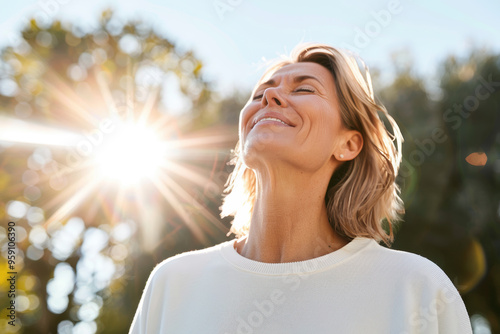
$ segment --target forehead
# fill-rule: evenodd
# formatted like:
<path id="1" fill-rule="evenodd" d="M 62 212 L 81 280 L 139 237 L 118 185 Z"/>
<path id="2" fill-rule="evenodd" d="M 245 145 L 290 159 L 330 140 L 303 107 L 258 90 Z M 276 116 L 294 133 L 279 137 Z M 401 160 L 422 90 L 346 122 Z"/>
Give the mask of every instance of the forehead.
<path id="1" fill-rule="evenodd" d="M 275 71 L 270 73 L 265 74 L 260 80 L 257 85 L 257 87 L 271 80 L 277 82 L 283 79 L 291 79 L 295 77 L 305 75 L 314 77 L 320 81 L 326 86 L 334 84 L 332 76 L 328 69 L 316 63 L 310 62 L 302 62 L 300 63 L 295 63 L 286 65 Z"/>

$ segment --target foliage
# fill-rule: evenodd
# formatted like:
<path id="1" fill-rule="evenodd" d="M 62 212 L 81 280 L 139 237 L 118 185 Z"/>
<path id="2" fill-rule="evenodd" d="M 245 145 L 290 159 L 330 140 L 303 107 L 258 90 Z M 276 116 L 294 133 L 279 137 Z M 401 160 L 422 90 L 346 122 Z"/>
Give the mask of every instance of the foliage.
<path id="1" fill-rule="evenodd" d="M 405 140 L 403 156 L 404 160 L 399 180 L 402 186 L 406 212 L 393 247 L 417 253 L 427 257 L 444 269 L 462 294 L 470 315 L 479 314 L 488 320 L 494 333 L 500 332 L 499 316 L 500 303 L 497 297 L 500 290 L 500 214 L 498 210 L 500 201 L 500 95 L 500 56 L 483 50 L 474 50 L 468 57 L 461 59 L 451 56 L 441 64 L 440 86 L 430 90 L 423 80 L 411 74 L 412 68 L 400 71 L 392 84 L 382 89 L 381 98 L 389 111 L 393 113 L 401 126 Z M 472 165 L 468 157 L 478 156 L 482 153 L 487 157 L 487 163 Z"/>
<path id="2" fill-rule="evenodd" d="M 134 192 L 122 193 L 103 184 L 95 191 L 79 200 L 88 182 L 85 158 L 74 161 L 75 152 L 62 144 L 48 146 L 37 143 L 42 133 L 32 126 L 22 137 L 34 145 L 2 143 L 0 163 L 0 220 L 16 222 L 16 238 L 18 250 L 16 255 L 17 287 L 17 327 L 7 325 L 7 300 L 6 262 L 7 252 L 6 225 L 0 227 L 1 267 L 1 309 L 0 332 L 37 333 L 94 333 L 124 333 L 128 329 L 147 275 L 159 260 L 176 253 L 220 241 L 224 233 L 209 226 L 203 226 L 207 239 L 199 240 L 150 184 L 142 188 L 147 204 L 139 208 L 132 205 L 140 194 Z M 72 133 L 94 134 L 103 120 L 135 120 L 144 116 L 161 131 L 163 139 L 182 140 L 184 133 L 204 128 L 215 122 L 217 106 L 213 99 L 210 84 L 202 78 L 202 62 L 190 51 L 179 52 L 173 43 L 141 22 L 121 23 L 109 10 L 102 14 L 99 28 L 85 32 L 75 26 L 55 22 L 49 27 L 41 29 L 33 19 L 22 33 L 22 43 L 1 50 L 0 75 L 0 115 L 3 121 L 22 120 L 24 125 L 38 124 L 53 130 L 62 129 Z M 219 197 L 212 194 L 220 191 L 223 176 L 227 177 L 224 164 L 225 156 L 217 151 L 213 150 L 207 153 L 204 161 L 190 158 L 191 167 L 217 176 L 202 186 L 191 184 L 185 180 L 177 180 L 179 189 L 189 189 L 192 202 L 180 201 L 186 217 L 196 222 L 207 217 L 194 213 L 202 207 L 213 213 L 217 211 Z M 75 203 L 70 210 L 60 211 L 67 204 Z M 156 237 L 165 235 L 153 241 L 149 238 L 151 234 Z"/>

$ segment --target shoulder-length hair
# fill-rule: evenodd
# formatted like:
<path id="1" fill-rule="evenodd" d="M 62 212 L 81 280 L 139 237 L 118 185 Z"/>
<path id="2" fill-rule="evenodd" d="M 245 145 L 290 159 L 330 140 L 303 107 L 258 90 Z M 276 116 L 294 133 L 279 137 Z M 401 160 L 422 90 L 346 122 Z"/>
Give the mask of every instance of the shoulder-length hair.
<path id="1" fill-rule="evenodd" d="M 352 160 L 345 162 L 336 169 L 331 177 L 325 196 L 329 222 L 336 233 L 348 239 L 352 239 L 358 236 L 372 238 L 389 246 L 394 239 L 393 226 L 404 212 L 403 203 L 399 195 L 400 191 L 396 179 L 401 159 L 401 147 L 403 138 L 398 126 L 383 105 L 375 101 L 368 69 L 362 60 L 345 51 L 323 44 L 302 44 L 294 48 L 289 57 L 282 57 L 268 68 L 255 87 L 285 65 L 303 62 L 312 62 L 324 66 L 333 76 L 343 124 L 347 129 L 360 131 L 364 144 L 358 156 Z M 256 180 L 254 172 L 243 164 L 241 142 L 238 142 L 233 152 L 234 156 L 230 163 L 235 166 L 225 185 L 225 194 L 221 208 L 221 217 L 235 216 L 228 236 L 233 232 L 238 238 L 248 234 L 252 212 L 256 196 Z M 391 132 L 384 125 L 381 116 L 390 124 Z M 361 73 L 359 62 L 364 68 L 365 76 Z"/>

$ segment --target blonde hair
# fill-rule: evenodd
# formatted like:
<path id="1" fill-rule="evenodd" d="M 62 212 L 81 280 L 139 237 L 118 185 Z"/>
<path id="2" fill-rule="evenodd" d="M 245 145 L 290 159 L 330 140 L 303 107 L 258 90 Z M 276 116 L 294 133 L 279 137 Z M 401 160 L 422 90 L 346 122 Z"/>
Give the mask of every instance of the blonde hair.
<path id="1" fill-rule="evenodd" d="M 266 70 L 256 87 L 267 77 L 285 65 L 303 62 L 312 62 L 323 66 L 329 70 L 333 77 L 338 98 L 342 122 L 347 129 L 359 131 L 363 138 L 363 148 L 355 159 L 345 162 L 335 170 L 330 180 L 325 197 L 329 221 L 336 233 L 350 240 L 358 236 L 372 238 L 389 246 L 394 239 L 393 226 L 404 212 L 403 203 L 399 195 L 400 191 L 396 179 L 401 159 L 401 147 L 403 140 L 399 127 L 383 106 L 375 101 L 368 69 L 362 60 L 348 53 L 324 44 L 302 44 L 294 48 L 289 57 L 282 57 Z M 236 166 L 227 181 L 223 203 L 221 207 L 221 217 L 234 216 L 231 228 L 227 235 L 234 233 L 238 238 L 248 234 L 252 212 L 256 196 L 256 179 L 253 171 L 244 165 L 241 155 L 241 144 L 239 141 L 234 151 L 234 156 L 230 163 Z M 392 129 L 392 133 L 388 131 L 380 117 L 379 113 L 385 117 Z M 360 70 L 357 60 L 364 66 L 365 78 Z"/>

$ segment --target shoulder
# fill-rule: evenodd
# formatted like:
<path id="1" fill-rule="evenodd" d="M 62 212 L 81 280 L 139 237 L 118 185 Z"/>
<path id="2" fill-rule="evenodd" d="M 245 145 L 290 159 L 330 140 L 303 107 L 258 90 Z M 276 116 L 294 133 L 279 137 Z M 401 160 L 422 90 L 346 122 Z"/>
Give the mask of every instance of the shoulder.
<path id="1" fill-rule="evenodd" d="M 187 251 L 168 258 L 156 265 L 151 274 L 150 279 L 153 280 L 159 280 L 163 281 L 172 277 L 173 272 L 177 276 L 185 276 L 186 274 L 198 272 L 205 266 L 210 265 L 219 255 L 219 250 L 223 245 L 227 245 L 230 241 L 226 241 L 206 248 L 195 250 Z"/>
<path id="2" fill-rule="evenodd" d="M 414 305 L 407 310 L 411 326 L 421 334 L 425 329 L 425 333 L 463 333 L 472 334 L 468 313 L 464 303 L 457 288 L 445 272 L 434 262 L 420 255 L 404 251 L 387 248 L 373 242 L 371 249 L 373 259 L 378 258 L 375 262 L 382 267 L 380 271 L 384 272 L 381 276 L 384 281 L 399 298 L 403 298 L 407 301 L 407 305 Z"/>
<path id="3" fill-rule="evenodd" d="M 445 272 L 434 262 L 427 258 L 417 254 L 405 251 L 388 248 L 380 245 L 374 240 L 366 251 L 365 256 L 369 257 L 372 262 L 388 275 L 391 275 L 393 279 L 403 281 L 407 283 L 411 282 L 416 287 L 431 289 L 446 289 L 457 290 Z"/>
<path id="4" fill-rule="evenodd" d="M 393 266 L 395 267 L 408 269 L 412 272 L 426 272 L 432 274 L 440 275 L 444 273 L 440 267 L 432 261 L 427 258 L 415 253 L 401 250 L 398 250 L 386 247 L 379 244 L 373 239 L 368 248 L 366 249 L 365 256 L 371 257 L 376 261 L 389 267 Z"/>

